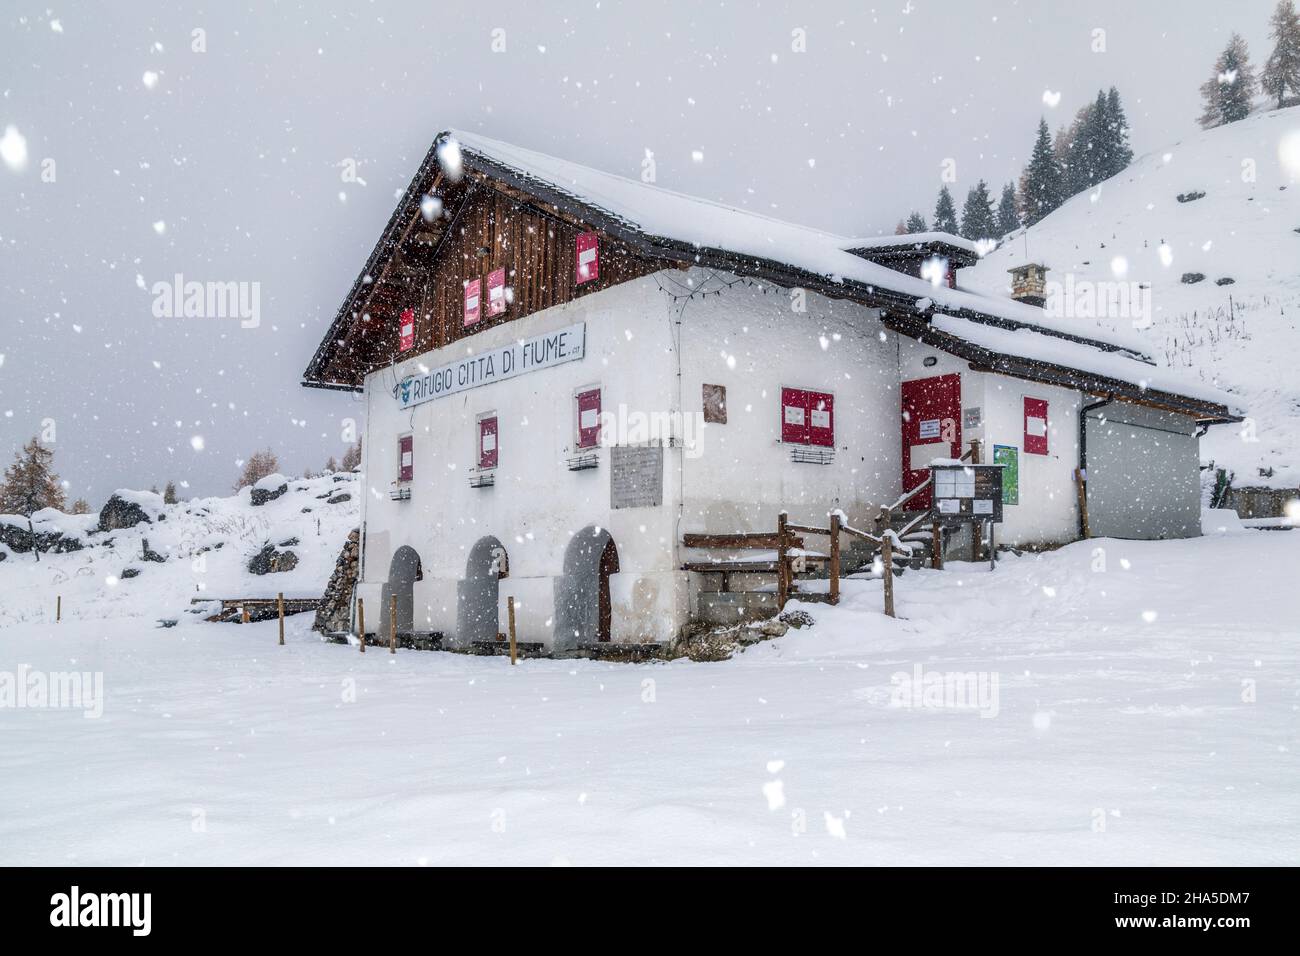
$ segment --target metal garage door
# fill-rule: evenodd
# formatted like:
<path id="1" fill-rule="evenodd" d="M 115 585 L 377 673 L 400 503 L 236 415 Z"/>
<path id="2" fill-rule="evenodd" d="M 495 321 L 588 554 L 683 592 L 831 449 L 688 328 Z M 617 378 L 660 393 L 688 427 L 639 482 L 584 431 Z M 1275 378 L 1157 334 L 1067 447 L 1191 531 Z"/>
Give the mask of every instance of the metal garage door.
<path id="1" fill-rule="evenodd" d="M 1088 413 L 1086 424 L 1086 453 L 1089 526 L 1093 536 L 1139 539 L 1191 537 L 1200 534 L 1199 449 L 1195 422 L 1188 417 L 1117 402 Z"/>

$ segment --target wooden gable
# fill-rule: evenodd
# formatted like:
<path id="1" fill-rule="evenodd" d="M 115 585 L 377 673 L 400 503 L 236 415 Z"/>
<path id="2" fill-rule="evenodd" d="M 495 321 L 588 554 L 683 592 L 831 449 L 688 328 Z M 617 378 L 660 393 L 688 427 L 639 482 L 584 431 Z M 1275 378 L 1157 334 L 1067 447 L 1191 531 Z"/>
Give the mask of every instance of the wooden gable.
<path id="1" fill-rule="evenodd" d="M 369 372 L 555 306 L 679 264 L 646 254 L 576 216 L 482 172 L 470 171 L 456 184 L 444 184 L 437 175 L 429 191 L 441 204 L 440 215 L 427 219 L 417 203 L 404 202 L 389 224 L 389 232 L 377 247 L 378 262 L 359 280 L 335 323 L 334 335 L 323 344 L 306 375 L 310 383 L 357 390 Z M 490 316 L 485 308 L 476 324 L 464 325 L 465 283 L 480 279 L 485 298 L 489 273 L 502 268 L 510 295 L 504 314 Z M 600 248 L 599 277 L 578 285 L 575 270 L 577 236 L 596 231 Z M 400 315 L 409 308 L 415 314 L 415 345 L 403 352 L 399 347 Z"/>

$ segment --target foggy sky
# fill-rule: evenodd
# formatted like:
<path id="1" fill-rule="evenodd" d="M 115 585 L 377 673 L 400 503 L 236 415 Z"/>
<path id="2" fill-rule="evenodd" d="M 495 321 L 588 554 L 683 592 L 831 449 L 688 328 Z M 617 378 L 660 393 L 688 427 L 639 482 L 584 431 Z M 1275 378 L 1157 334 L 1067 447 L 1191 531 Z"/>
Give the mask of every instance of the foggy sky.
<path id="1" fill-rule="evenodd" d="M 226 493 L 248 453 L 269 445 L 290 475 L 343 453 L 343 420 L 363 417 L 357 397 L 300 388 L 301 373 L 436 132 L 456 126 L 636 178 L 646 149 L 654 151 L 659 185 L 853 236 L 886 233 L 913 207 L 931 217 L 943 159 L 957 160 L 956 202 L 982 176 L 997 190 L 1023 168 L 1040 114 L 1056 129 L 1103 86 L 1119 86 L 1139 153 L 1169 146 L 1195 129 L 1200 85 L 1233 28 L 1245 35 L 1257 68 L 1268 54 L 1267 21 L 1275 2 L 1005 2 L 896 0 L 880 3 L 609 2 L 551 3 L 321 2 L 189 5 L 182 3 L 61 4 L 6 2 L 0 21 L 0 131 L 11 124 L 27 139 L 26 169 L 0 171 L 0 468 L 24 441 L 53 424 L 56 469 L 96 509 L 114 488 L 188 481 L 180 496 Z M 155 318 L 150 287 L 179 273 L 189 280 L 260 283 L 260 326 L 242 329 L 237 319 Z M 791 51 L 794 29 L 806 30 L 807 52 Z M 1106 30 L 1106 52 L 1091 52 L 1095 28 Z M 493 30 L 504 29 L 506 52 L 492 52 Z M 192 51 L 194 29 L 203 29 L 207 52 Z M 351 159 L 365 184 L 341 179 Z M 1046 89 L 1063 94 L 1055 109 L 1043 104 Z M 41 181 L 51 158 L 55 181 Z"/>

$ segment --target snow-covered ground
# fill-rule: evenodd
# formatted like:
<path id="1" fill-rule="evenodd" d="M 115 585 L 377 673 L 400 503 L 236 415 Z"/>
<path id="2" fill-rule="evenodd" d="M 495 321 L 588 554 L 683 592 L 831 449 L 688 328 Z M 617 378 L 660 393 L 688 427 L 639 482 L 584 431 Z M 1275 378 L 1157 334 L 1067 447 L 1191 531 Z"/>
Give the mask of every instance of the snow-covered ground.
<path id="1" fill-rule="evenodd" d="M 77 709 L 0 709 L 0 864 L 510 863 L 1057 864 L 1294 864 L 1300 857 L 1300 625 L 1291 584 L 1300 561 L 1300 533 L 1245 531 L 1172 542 L 1089 541 L 1039 556 L 1007 557 L 992 574 L 982 565 L 909 573 L 898 579 L 899 621 L 883 617 L 879 581 L 848 581 L 842 606 L 806 605 L 817 623 L 720 663 L 611 663 L 483 658 L 433 652 L 367 650 L 320 642 L 306 614 L 290 618 L 287 646 L 277 647 L 276 624 L 206 624 L 187 614 L 173 629 L 152 626 L 172 596 L 78 609 L 56 626 L 35 582 L 0 564 L 0 596 L 23 600 L 0 628 L 0 672 L 103 672 L 102 716 L 89 720 Z M 973 671 L 986 681 L 982 709 L 905 707 L 893 676 Z"/>
<path id="2" fill-rule="evenodd" d="M 1230 390 L 1251 416 L 1246 425 L 1213 427 L 1202 442 L 1202 459 L 1235 472 L 1237 485 L 1300 486 L 1300 391 L 1294 371 L 1294 357 L 1300 350 L 1300 107 L 1265 112 L 1236 123 L 1195 134 L 1136 159 L 1126 171 L 1075 197 L 1035 226 L 1021 231 L 976 266 L 961 273 L 961 285 L 989 294 L 1010 295 L 1008 268 L 1035 260 L 1050 267 L 1049 282 L 1072 283 L 1074 307 L 1058 317 L 1086 331 L 1096 326 L 1142 337 L 1156 360 L 1190 378 Z M 1088 291 L 1116 290 L 1116 283 L 1147 283 L 1151 290 L 1149 315 L 1136 308 L 1110 314 L 1087 308 Z"/>

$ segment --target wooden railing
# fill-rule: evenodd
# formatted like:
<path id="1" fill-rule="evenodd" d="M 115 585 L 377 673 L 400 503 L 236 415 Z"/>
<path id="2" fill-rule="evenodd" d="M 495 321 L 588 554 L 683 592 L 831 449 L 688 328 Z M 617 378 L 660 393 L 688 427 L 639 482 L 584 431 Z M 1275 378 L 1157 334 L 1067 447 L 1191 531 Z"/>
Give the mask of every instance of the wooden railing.
<path id="1" fill-rule="evenodd" d="M 754 561 L 691 561 L 683 564 L 683 569 L 700 573 L 717 573 L 723 576 L 723 590 L 727 590 L 727 582 L 731 573 L 775 573 L 777 577 L 777 601 L 779 609 L 784 607 L 793 588 L 793 564 L 790 557 L 791 549 L 804 547 L 804 535 L 821 535 L 829 538 L 828 599 L 831 604 L 839 604 L 841 572 L 841 535 L 848 535 L 868 542 L 880 551 L 882 558 L 885 614 L 895 617 L 893 585 L 893 558 L 895 551 L 910 554 L 911 550 L 891 528 L 879 536 L 848 525 L 841 510 L 829 512 L 828 528 L 790 523 L 786 512 L 779 513 L 776 533 L 704 534 L 683 534 L 683 546 L 694 548 L 724 548 L 734 550 L 776 548 L 776 562 Z"/>
<path id="2" fill-rule="evenodd" d="M 894 516 L 917 496 L 930 487 L 932 478 L 928 478 L 879 511 L 875 519 L 875 534 L 849 526 L 841 510 L 829 511 L 827 527 L 793 524 L 785 511 L 779 513 L 776 532 L 728 534 L 685 534 L 682 541 L 686 547 L 707 549 L 712 548 L 768 550 L 776 549 L 776 562 L 761 560 L 696 561 L 683 563 L 683 570 L 722 574 L 722 589 L 727 590 L 731 573 L 776 573 L 778 606 L 783 608 L 793 588 L 793 569 L 789 551 L 805 546 L 801 535 L 821 535 L 829 538 L 829 603 L 838 605 L 840 594 L 841 562 L 841 535 L 848 535 L 865 541 L 879 551 L 883 564 L 884 610 L 888 616 L 894 617 L 893 558 L 896 551 L 911 555 L 912 548 L 901 539 L 919 527 L 930 516 L 928 511 L 920 511 L 897 532 L 892 527 Z M 939 521 L 932 521 L 931 566 L 937 569 L 943 568 L 943 533 Z M 981 460 L 981 442 L 973 439 L 960 461 L 979 464 Z"/>

